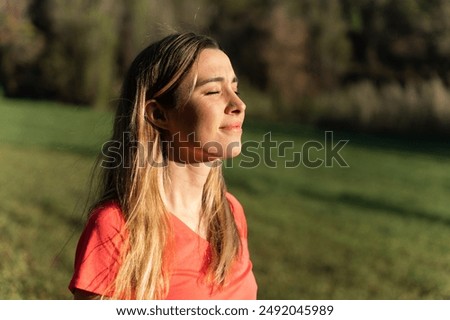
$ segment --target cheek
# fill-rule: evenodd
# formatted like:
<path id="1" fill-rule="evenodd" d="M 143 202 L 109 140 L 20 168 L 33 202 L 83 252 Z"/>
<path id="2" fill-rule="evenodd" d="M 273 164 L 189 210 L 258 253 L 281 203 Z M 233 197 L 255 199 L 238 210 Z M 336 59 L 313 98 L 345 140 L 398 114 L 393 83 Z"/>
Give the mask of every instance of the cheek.
<path id="1" fill-rule="evenodd" d="M 194 131 L 197 125 L 197 119 L 196 115 L 190 112 L 183 111 L 173 116 L 169 121 L 169 131 L 171 135 L 179 134 L 183 136 L 187 136 Z"/>
<path id="2" fill-rule="evenodd" d="M 199 139 L 209 141 L 207 140 L 215 139 L 220 125 L 220 121 L 219 116 L 211 112 L 199 112 L 192 120 L 192 127 L 195 131 Z"/>

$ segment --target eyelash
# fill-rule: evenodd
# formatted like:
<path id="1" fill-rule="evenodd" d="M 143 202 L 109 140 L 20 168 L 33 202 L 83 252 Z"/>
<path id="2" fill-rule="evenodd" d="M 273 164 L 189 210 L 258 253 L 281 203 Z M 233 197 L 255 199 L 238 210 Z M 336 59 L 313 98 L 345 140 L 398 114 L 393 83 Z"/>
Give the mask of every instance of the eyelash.
<path id="1" fill-rule="evenodd" d="M 206 95 L 211 95 L 218 94 L 221 92 L 219 91 L 209 91 L 211 92 L 207 92 Z M 235 93 L 238 97 L 240 94 L 240 92 L 239 91 L 235 91 Z"/>

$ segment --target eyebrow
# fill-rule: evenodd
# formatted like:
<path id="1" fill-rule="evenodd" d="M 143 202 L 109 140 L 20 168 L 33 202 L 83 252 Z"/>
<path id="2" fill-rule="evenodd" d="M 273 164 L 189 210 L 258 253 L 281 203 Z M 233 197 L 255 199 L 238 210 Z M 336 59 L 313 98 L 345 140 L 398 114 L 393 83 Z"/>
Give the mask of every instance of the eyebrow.
<path id="1" fill-rule="evenodd" d="M 214 78 L 210 78 L 197 81 L 196 85 L 195 86 L 197 87 L 202 86 L 208 83 L 213 82 L 224 82 L 225 80 L 225 78 L 223 77 L 212 77 Z M 237 83 L 238 81 L 237 77 L 236 76 L 232 79 L 232 83 Z"/>

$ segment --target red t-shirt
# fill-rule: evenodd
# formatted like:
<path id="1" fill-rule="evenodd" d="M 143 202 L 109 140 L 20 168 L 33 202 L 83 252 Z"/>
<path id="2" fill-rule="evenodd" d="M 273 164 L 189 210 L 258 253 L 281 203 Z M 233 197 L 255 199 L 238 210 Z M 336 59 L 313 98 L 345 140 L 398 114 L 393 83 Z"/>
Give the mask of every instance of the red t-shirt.
<path id="1" fill-rule="evenodd" d="M 205 258 L 209 253 L 209 243 L 198 235 L 174 215 L 170 214 L 174 238 L 174 250 L 168 296 L 165 298 L 177 300 L 186 299 L 193 300 L 198 299 L 203 300 L 210 299 L 219 300 L 230 299 L 235 300 L 256 299 L 257 285 L 252 270 L 247 241 L 247 226 L 243 208 L 235 197 L 228 193 L 227 197 L 239 231 L 242 245 L 242 252 L 234 265 L 227 285 L 220 290 L 212 290 L 202 279 Z M 110 202 L 96 209 L 91 215 L 78 243 L 75 259 L 75 270 L 68 288 L 73 292 L 75 288 L 101 295 L 111 295 L 108 291 L 116 276 L 120 263 L 120 252 L 126 236 L 124 229 L 125 222 L 119 205 L 115 202 Z"/>

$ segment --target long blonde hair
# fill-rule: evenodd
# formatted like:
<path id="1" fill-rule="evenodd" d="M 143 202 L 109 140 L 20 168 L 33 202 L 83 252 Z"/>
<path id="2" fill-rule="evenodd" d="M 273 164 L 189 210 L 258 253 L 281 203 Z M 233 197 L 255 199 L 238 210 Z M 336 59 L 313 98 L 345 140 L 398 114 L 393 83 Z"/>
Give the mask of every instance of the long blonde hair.
<path id="1" fill-rule="evenodd" d="M 156 99 L 164 108 L 180 108 L 180 84 L 187 75 L 203 49 L 210 48 L 220 49 L 218 45 L 212 38 L 192 33 L 170 35 L 146 48 L 137 56 L 126 75 L 115 119 L 111 142 L 121 141 L 122 145 L 112 153 L 108 154 L 108 148 L 102 157 L 115 158 L 114 163 L 102 167 L 101 194 L 96 205 L 112 200 L 118 201 L 124 216 L 127 236 L 122 252 L 121 264 L 113 286 L 113 298 L 126 299 L 163 299 L 167 295 L 169 286 L 171 250 L 169 249 L 172 237 L 169 217 L 161 196 L 161 184 L 167 173 L 167 150 L 159 128 L 145 120 L 145 105 L 147 100 Z M 201 220 L 207 228 L 207 236 L 211 249 L 211 256 L 205 277 L 214 286 L 220 287 L 224 286 L 233 263 L 240 250 L 240 241 L 236 225 L 226 197 L 226 188 L 220 164 L 212 167 L 204 188 Z"/>

